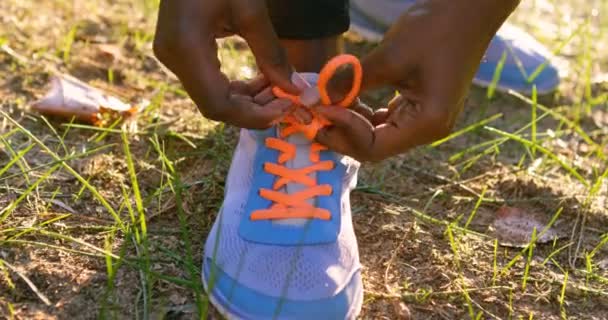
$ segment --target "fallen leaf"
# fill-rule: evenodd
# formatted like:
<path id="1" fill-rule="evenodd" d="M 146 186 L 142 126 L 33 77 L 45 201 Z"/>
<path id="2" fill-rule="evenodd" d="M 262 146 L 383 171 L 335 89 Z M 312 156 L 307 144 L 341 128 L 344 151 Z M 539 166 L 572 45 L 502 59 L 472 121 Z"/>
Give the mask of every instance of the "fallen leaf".
<path id="1" fill-rule="evenodd" d="M 73 208 L 61 201 L 56 199 L 49 199 L 48 201 L 53 204 L 73 214 L 77 214 L 77 213 Z"/>
<path id="2" fill-rule="evenodd" d="M 138 112 L 137 108 L 127 104 L 115 97 L 106 94 L 100 90 L 84 83 L 72 77 L 66 75 L 62 75 L 53 78 L 51 88 L 45 96 L 32 105 L 32 109 L 46 115 L 58 116 L 70 119 L 74 117 L 80 120 L 94 124 L 98 124 L 103 121 L 105 116 L 115 120 L 118 117 L 128 117 L 132 116 Z"/>
<path id="3" fill-rule="evenodd" d="M 604 128 L 608 127 L 608 112 L 605 111 L 600 109 L 601 108 L 597 108 L 592 112 L 591 117 L 595 125 L 599 128 Z"/>
<path id="4" fill-rule="evenodd" d="M 187 298 L 186 297 L 175 292 L 171 294 L 169 298 L 170 302 L 174 305 L 183 305 L 187 300 Z"/>
<path id="5" fill-rule="evenodd" d="M 110 62 L 119 61 L 123 59 L 122 49 L 118 46 L 113 44 L 99 44 L 98 46 L 97 44 L 98 53 L 98 57 L 102 59 Z"/>
<path id="6" fill-rule="evenodd" d="M 496 236 L 500 245 L 512 247 L 526 247 L 531 240 L 533 231 L 536 228 L 536 243 L 547 243 L 560 236 L 554 228 L 550 228 L 541 235 L 541 233 L 546 227 L 546 223 L 542 222 L 542 218 L 537 214 L 520 208 L 503 206 L 496 213 L 496 217 L 492 225 Z"/>

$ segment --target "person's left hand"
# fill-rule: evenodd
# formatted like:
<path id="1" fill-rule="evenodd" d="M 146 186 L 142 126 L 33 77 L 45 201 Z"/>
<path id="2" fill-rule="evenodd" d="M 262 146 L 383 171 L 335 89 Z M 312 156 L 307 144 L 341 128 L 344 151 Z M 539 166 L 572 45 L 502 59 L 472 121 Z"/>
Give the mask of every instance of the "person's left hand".
<path id="1" fill-rule="evenodd" d="M 377 135 L 379 131 L 383 140 L 390 136 L 390 140 L 404 142 L 399 133 L 400 126 L 399 122 L 406 118 L 415 119 L 416 116 L 411 104 L 407 103 L 403 97 L 397 96 L 389 103 L 388 108 L 382 108 L 374 111 L 359 102 L 348 108 L 333 106 L 319 106 L 315 108 L 316 112 L 331 122 L 330 126 L 324 128 L 317 133 L 316 140 L 336 152 L 350 156 L 360 161 L 378 161 L 387 157 L 387 152 L 379 148 L 385 141 L 378 141 Z"/>
<path id="2" fill-rule="evenodd" d="M 364 117 L 351 109 L 318 106 L 315 110 L 333 124 L 319 131 L 316 140 L 330 149 L 362 161 L 378 161 L 406 151 L 413 147 L 438 140 L 449 134 L 464 104 L 470 84 L 485 50 L 496 31 L 517 5 L 520 0 L 455 0 L 451 1 L 429 0 L 411 7 L 391 28 L 380 45 L 361 61 L 364 72 L 362 90 L 388 84 L 398 89 L 400 95 L 390 102 L 388 108 L 379 110 L 371 116 Z M 336 81 L 329 83 L 330 94 L 339 102 L 340 92 L 346 92 L 352 80 L 347 76 L 337 74 Z"/>

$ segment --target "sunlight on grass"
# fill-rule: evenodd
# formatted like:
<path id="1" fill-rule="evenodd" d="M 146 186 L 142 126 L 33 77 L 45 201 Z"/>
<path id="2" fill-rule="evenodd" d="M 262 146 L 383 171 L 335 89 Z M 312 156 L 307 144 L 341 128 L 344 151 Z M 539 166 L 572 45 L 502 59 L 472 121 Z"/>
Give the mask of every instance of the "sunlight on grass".
<path id="1" fill-rule="evenodd" d="M 121 319 L 189 318 L 203 319 L 217 317 L 201 281 L 202 246 L 220 209 L 228 169 L 239 130 L 203 119 L 176 78 L 156 62 L 151 49 L 159 0 L 74 3 L 68 1 L 34 2 L 10 0 L 0 3 L 9 22 L 0 27 L 0 95 L 0 291 L 7 292 L 0 302 L 0 318 L 34 318 L 33 307 L 44 311 L 45 317 Z M 599 81 L 608 57 L 606 21 L 597 18 L 608 13 L 605 2 L 568 1 L 525 1 L 512 20 L 541 39 L 555 56 L 527 75 L 520 60 L 514 59 L 530 83 L 538 79 L 550 62 L 569 66 L 558 92 L 542 97 L 534 87 L 530 95 L 500 92 L 498 85 L 513 47 L 502 54 L 488 88 L 473 91 L 456 130 L 442 140 L 378 164 L 364 164 L 351 203 L 359 244 L 365 288 L 363 319 L 395 318 L 392 302 L 407 302 L 415 318 L 472 319 L 531 319 L 599 317 L 593 307 L 608 297 L 606 214 L 608 96 L 606 82 Z M 119 119 L 105 127 L 37 115 L 28 106 L 43 93 L 49 77 L 56 72 L 72 74 L 132 103 L 151 101 L 130 129 Z M 542 213 L 545 227 L 535 231 L 524 246 L 512 248 L 499 241 L 492 224 L 501 205 Z M 249 79 L 257 74 L 254 58 L 243 39 L 232 37 L 218 42 L 221 67 L 230 79 Z M 98 43 L 119 47 L 123 56 L 106 61 L 98 51 Z M 217 240 L 208 284 L 212 289 L 216 281 Z M 544 244 L 538 241 L 550 229 L 561 235 Z M 349 45 L 361 55 L 374 46 L 354 43 Z M 370 94 L 370 106 L 383 99 Z"/>

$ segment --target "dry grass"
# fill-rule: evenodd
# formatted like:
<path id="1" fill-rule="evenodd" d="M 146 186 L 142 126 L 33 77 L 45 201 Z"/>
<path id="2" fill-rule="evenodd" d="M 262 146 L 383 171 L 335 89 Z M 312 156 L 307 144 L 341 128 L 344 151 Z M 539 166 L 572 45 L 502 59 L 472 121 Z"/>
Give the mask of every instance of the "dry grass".
<path id="1" fill-rule="evenodd" d="M 207 314 L 207 304 L 199 279 L 202 245 L 222 199 L 224 183 L 237 130 L 202 119 L 173 77 L 162 69 L 151 53 L 155 1 L 30 1 L 0 0 L 0 169 L 0 317 L 22 319 L 154 318 L 188 319 Z M 525 2 L 513 18 L 558 52 L 559 63 L 570 69 L 558 94 L 540 99 L 548 109 L 517 96 L 499 94 L 488 100 L 485 90 L 473 89 L 458 128 L 474 127 L 439 145 L 421 148 L 378 164 L 364 166 L 358 188 L 352 195 L 355 225 L 359 241 L 366 293 L 363 319 L 396 319 L 396 302 L 405 301 L 415 318 L 450 319 L 608 319 L 608 188 L 605 180 L 608 133 L 608 106 L 606 99 L 608 56 L 608 4 L 604 1 L 536 1 Z M 43 93 L 49 77 L 56 72 L 68 73 L 135 104 L 147 99 L 151 104 L 138 120 L 138 130 L 123 133 L 120 127 L 104 131 L 43 118 L 31 112 L 28 106 Z M 524 251 L 498 246 L 489 227 L 497 208 L 505 204 L 537 212 L 548 219 L 561 209 L 558 223 L 566 237 L 549 244 L 530 244 Z M 221 45 L 225 71 L 233 78 L 252 74 L 253 59 L 241 42 L 232 38 Z M 348 49 L 359 54 L 371 46 L 348 36 Z M 120 49 L 121 55 L 113 60 L 100 52 L 100 43 Z M 386 100 L 388 89 L 365 96 L 373 105 Z M 538 121 L 532 126 L 532 110 L 536 110 Z M 500 114 L 484 125 L 479 121 Z"/>

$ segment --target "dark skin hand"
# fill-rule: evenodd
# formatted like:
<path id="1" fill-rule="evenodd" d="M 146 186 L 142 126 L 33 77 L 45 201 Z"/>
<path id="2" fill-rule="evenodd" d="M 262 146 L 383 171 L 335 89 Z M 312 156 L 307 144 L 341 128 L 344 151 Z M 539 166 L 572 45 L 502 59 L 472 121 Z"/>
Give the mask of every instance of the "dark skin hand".
<path id="1" fill-rule="evenodd" d="M 334 124 L 318 132 L 317 140 L 331 149 L 363 161 L 378 161 L 406 151 L 410 148 L 437 140 L 449 134 L 464 103 L 470 83 L 491 38 L 517 5 L 520 0 L 428 0 L 408 9 L 389 31 L 380 45 L 362 60 L 364 72 L 363 90 L 385 85 L 393 85 L 402 94 L 392 101 L 387 108 L 374 112 L 359 103 L 348 109 L 330 106 L 316 107 L 317 111 Z M 264 0 L 161 0 L 154 50 L 158 58 L 176 74 L 205 117 L 242 127 L 259 129 L 268 127 L 294 109 L 287 100 L 267 98 L 269 85 L 277 85 L 291 93 L 298 93 L 298 89 L 290 82 L 291 69 L 269 20 Z M 247 83 L 229 81 L 220 71 L 215 39 L 237 33 L 247 40 L 264 76 Z M 351 84 L 351 74 L 347 71 L 337 74 L 336 81 L 330 82 L 330 96 L 338 102 Z M 310 120 L 305 112 L 300 117 L 305 123 Z"/>
<path id="2" fill-rule="evenodd" d="M 449 135 L 457 116 L 462 109 L 471 82 L 483 55 L 495 33 L 518 4 L 519 0 L 428 0 L 409 9 L 391 28 L 380 45 L 362 60 L 364 72 L 363 90 L 389 84 L 397 88 L 401 95 L 389 102 L 388 108 L 378 110 L 373 115 L 333 106 L 320 106 L 315 109 L 334 124 L 318 132 L 317 140 L 334 151 L 351 156 L 361 161 L 378 161 L 404 152 L 413 147 L 435 141 Z M 349 71 L 347 71 L 330 84 L 330 94 L 337 102 L 350 85 Z"/>
<path id="3" fill-rule="evenodd" d="M 159 15 L 154 45 L 154 51 L 159 60 L 175 73 L 203 115 L 208 118 L 245 128 L 260 129 L 266 128 L 291 111 L 292 105 L 288 100 L 276 99 L 265 105 L 257 104 L 253 98 L 259 91 L 271 84 L 279 86 L 288 92 L 296 94 L 300 91 L 291 83 L 290 76 L 292 72 L 285 53 L 271 24 L 264 0 L 162 0 L 160 4 Z M 217 48 L 216 39 L 228 36 L 238 34 L 248 42 L 256 58 L 257 63 L 264 76 L 248 82 L 230 81 L 220 71 L 220 63 L 217 57 Z"/>

